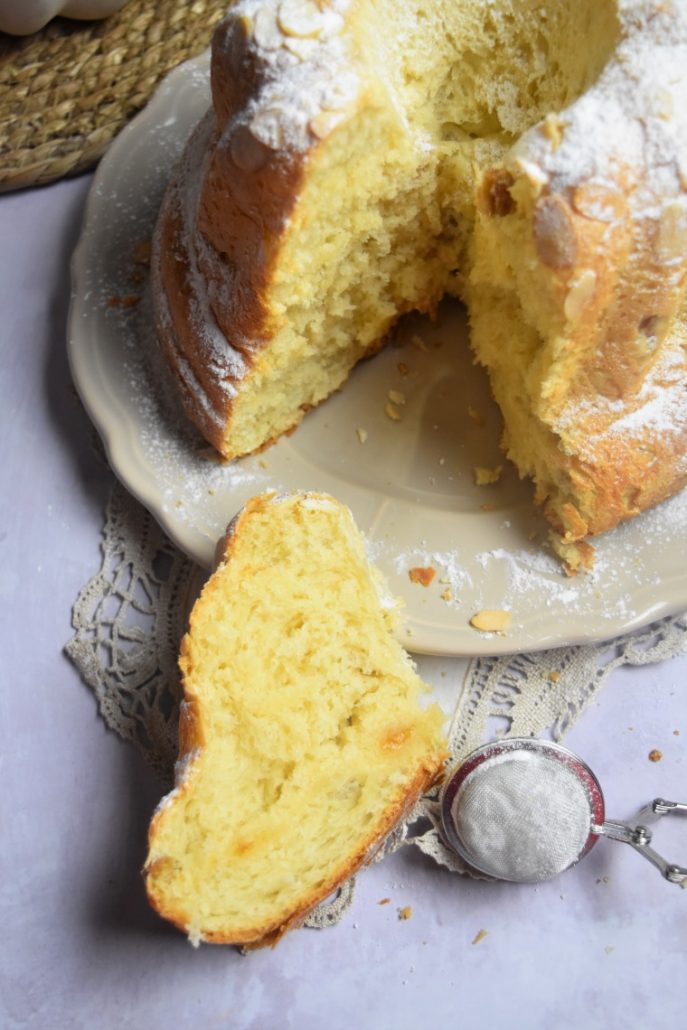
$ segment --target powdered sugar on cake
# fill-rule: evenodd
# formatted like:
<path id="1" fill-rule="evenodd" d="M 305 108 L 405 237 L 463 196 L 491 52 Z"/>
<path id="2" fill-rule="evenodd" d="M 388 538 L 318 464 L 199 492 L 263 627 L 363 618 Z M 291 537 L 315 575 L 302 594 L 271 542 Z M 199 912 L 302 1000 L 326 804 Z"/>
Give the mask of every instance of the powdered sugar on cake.
<path id="1" fill-rule="evenodd" d="M 685 355 L 679 339 L 674 347 L 663 349 L 634 398 L 611 398 L 598 395 L 579 398 L 566 405 L 556 422 L 557 427 L 566 429 L 573 435 L 576 424 L 586 426 L 585 431 L 575 435 L 576 445 L 581 458 L 593 459 L 600 438 L 621 437 L 625 440 L 635 439 L 641 441 L 647 434 L 664 439 L 674 437 L 678 442 L 687 430 L 687 388 Z M 602 427 L 599 436 L 589 435 L 588 428 L 595 418 Z M 687 455 L 682 454 L 680 460 L 687 473 Z"/>
<path id="2" fill-rule="evenodd" d="M 538 125 L 526 132 L 511 152 L 512 158 L 529 160 L 541 169 L 553 190 L 564 193 L 580 183 L 591 181 L 614 185 L 618 172 L 629 172 L 633 186 L 629 199 L 637 217 L 659 219 L 663 205 L 685 188 L 687 157 L 687 10 L 683 2 L 652 3 L 645 0 L 620 0 L 619 9 L 622 36 L 613 60 L 608 64 L 595 84 L 559 116 L 562 130 L 560 145 L 556 147 Z"/>
<path id="3" fill-rule="evenodd" d="M 232 119 L 227 127 L 234 148 L 241 148 L 239 127 L 246 126 L 254 140 L 272 150 L 303 152 L 335 122 L 334 114 L 345 110 L 358 95 L 359 84 L 341 32 L 351 0 L 333 0 L 323 9 L 308 0 L 290 0 L 268 3 L 263 0 L 241 0 L 232 8 L 229 18 L 229 30 L 223 36 L 224 56 L 237 71 L 242 57 L 242 43 L 253 51 L 260 61 L 261 82 L 259 90 L 236 119 Z M 331 117 L 317 121 L 326 111 Z"/>

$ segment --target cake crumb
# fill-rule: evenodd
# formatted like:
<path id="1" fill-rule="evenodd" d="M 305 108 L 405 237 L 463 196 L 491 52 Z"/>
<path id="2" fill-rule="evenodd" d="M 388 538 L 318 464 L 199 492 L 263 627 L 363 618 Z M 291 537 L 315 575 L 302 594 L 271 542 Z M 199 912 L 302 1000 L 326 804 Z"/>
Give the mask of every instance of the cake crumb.
<path id="1" fill-rule="evenodd" d="M 396 390 L 392 389 L 388 391 L 388 397 L 391 402 L 396 405 L 404 405 L 406 402 L 406 398 L 405 394 Z"/>
<path id="2" fill-rule="evenodd" d="M 474 614 L 470 620 L 470 625 L 479 630 L 485 632 L 505 633 L 510 627 L 512 620 L 512 613 L 504 610 L 493 610 L 485 609 Z"/>
<path id="3" fill-rule="evenodd" d="M 107 306 L 111 308 L 121 307 L 128 308 L 135 306 L 141 301 L 141 295 L 137 294 L 131 294 L 119 296 L 115 295 L 110 297 L 107 302 Z"/>
<path id="4" fill-rule="evenodd" d="M 364 428 L 357 428 L 356 431 L 360 443 L 363 444 L 366 442 L 368 434 Z"/>
<path id="5" fill-rule="evenodd" d="M 427 351 L 428 349 L 427 345 L 424 339 L 418 335 L 414 335 L 411 339 L 411 344 L 418 349 L 423 351 Z"/>
<path id="6" fill-rule="evenodd" d="M 431 583 L 436 575 L 436 571 L 437 570 L 430 566 L 428 567 L 414 567 L 409 570 L 409 577 L 411 582 L 420 584 L 425 587 L 428 587 Z"/>
<path id="7" fill-rule="evenodd" d="M 680 731 L 676 729 L 676 730 L 673 731 L 673 735 L 676 736 L 680 736 Z"/>
<path id="8" fill-rule="evenodd" d="M 391 902 L 391 898 L 387 897 L 385 897 L 381 899 L 376 903 L 380 906 L 383 906 L 388 904 Z"/>
<path id="9" fill-rule="evenodd" d="M 492 512 L 496 510 L 496 506 L 492 503 L 485 503 L 480 505 L 480 510 L 487 512 Z"/>
<path id="10" fill-rule="evenodd" d="M 135 248 L 134 253 L 134 263 L 141 265 L 149 265 L 150 263 L 152 242 L 149 239 L 138 243 Z"/>
<path id="11" fill-rule="evenodd" d="M 451 589 L 447 587 L 441 594 L 441 597 L 444 601 L 449 602 L 453 600 L 453 595 Z"/>
<path id="12" fill-rule="evenodd" d="M 476 945 L 480 943 L 488 936 L 488 931 L 482 927 L 475 936 L 472 941 L 472 945 Z"/>
<path id="13" fill-rule="evenodd" d="M 208 488 L 208 494 L 211 496 L 215 496 L 216 494 L 216 489 L 211 487 L 212 488 Z"/>
<path id="14" fill-rule="evenodd" d="M 468 405 L 467 411 L 469 416 L 473 423 L 479 427 L 484 427 L 486 423 L 484 416 L 475 408 L 471 405 Z"/>
<path id="15" fill-rule="evenodd" d="M 558 683 L 561 678 L 561 673 L 556 670 L 552 670 L 548 672 L 547 677 L 548 680 L 554 683 Z"/>
<path id="16" fill-rule="evenodd" d="M 503 471 L 503 466 L 499 465 L 493 468 L 488 468 L 479 466 L 473 467 L 473 472 L 475 484 L 479 486 L 490 485 L 496 483 L 501 478 Z"/>
<path id="17" fill-rule="evenodd" d="M 260 468 L 266 469 L 270 466 L 268 466 L 268 462 L 264 459 L 260 459 L 259 464 Z"/>
<path id="18" fill-rule="evenodd" d="M 657 749 L 653 749 L 649 752 L 648 757 L 650 761 L 655 763 L 661 761 L 663 757 L 663 755 L 661 751 Z"/>
<path id="19" fill-rule="evenodd" d="M 404 362 L 399 362 L 397 366 L 398 371 L 401 376 L 405 378 L 409 373 L 410 370 L 408 365 Z"/>
<path id="20" fill-rule="evenodd" d="M 607 955 L 609 955 L 615 950 L 614 946 L 608 945 L 606 946 L 605 946 L 604 950 Z"/>
<path id="21" fill-rule="evenodd" d="M 404 921 L 408 920 L 412 917 L 413 911 L 411 906 L 405 906 L 398 909 L 398 918 L 400 921 Z"/>
<path id="22" fill-rule="evenodd" d="M 397 408 L 391 403 L 387 402 L 384 409 L 386 415 L 393 421 L 401 421 L 401 415 Z"/>
<path id="23" fill-rule="evenodd" d="M 558 149 L 563 140 L 564 130 L 564 124 L 556 114 L 549 113 L 542 122 L 542 130 L 551 143 L 551 147 L 554 152 Z"/>

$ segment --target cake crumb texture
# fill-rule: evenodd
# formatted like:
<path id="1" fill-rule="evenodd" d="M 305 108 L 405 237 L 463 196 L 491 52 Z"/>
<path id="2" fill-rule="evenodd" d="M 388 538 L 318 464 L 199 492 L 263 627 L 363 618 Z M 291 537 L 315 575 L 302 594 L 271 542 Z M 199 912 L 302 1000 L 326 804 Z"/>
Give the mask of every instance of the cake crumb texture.
<path id="1" fill-rule="evenodd" d="M 397 614 L 385 601 L 378 573 L 367 561 L 364 542 L 347 508 L 320 494 L 266 495 L 253 499 L 233 522 L 225 540 L 222 560 L 193 608 L 180 659 L 185 697 L 180 716 L 180 759 L 175 790 L 158 808 L 151 823 L 145 877 L 151 905 L 197 940 L 257 946 L 274 942 L 373 854 L 383 838 L 439 773 L 445 754 L 444 717 L 437 705 L 420 704 L 427 689 L 392 633 Z"/>

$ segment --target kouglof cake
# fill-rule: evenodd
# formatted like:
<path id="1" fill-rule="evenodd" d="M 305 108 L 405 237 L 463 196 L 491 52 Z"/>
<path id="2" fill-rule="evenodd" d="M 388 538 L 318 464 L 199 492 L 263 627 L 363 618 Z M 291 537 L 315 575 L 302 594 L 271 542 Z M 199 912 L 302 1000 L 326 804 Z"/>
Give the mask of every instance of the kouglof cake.
<path id="1" fill-rule="evenodd" d="M 680 0 L 273 0 L 239 0 L 216 30 L 212 48 L 212 106 L 187 145 L 161 208 L 153 249 L 153 289 L 158 333 L 188 416 L 226 459 L 248 454 L 280 436 L 343 384 L 356 362 L 380 349 L 393 325 L 406 311 L 433 312 L 444 294 L 460 298 L 468 307 L 474 356 L 486 369 L 505 423 L 503 449 L 534 489 L 571 567 L 586 559 L 585 540 L 679 491 L 687 480 L 687 3 Z"/>

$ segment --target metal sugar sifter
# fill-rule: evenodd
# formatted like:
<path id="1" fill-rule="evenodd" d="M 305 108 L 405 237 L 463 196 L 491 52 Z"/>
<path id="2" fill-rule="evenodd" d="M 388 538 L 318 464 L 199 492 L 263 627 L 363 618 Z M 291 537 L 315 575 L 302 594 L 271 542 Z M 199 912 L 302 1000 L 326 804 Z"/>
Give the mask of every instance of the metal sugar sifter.
<path id="1" fill-rule="evenodd" d="M 670 814 L 687 814 L 687 804 L 656 799 L 640 811 L 631 823 L 606 820 L 604 796 L 596 776 L 580 758 L 559 744 L 528 738 L 511 738 L 481 746 L 451 772 L 442 790 L 440 803 L 443 828 L 447 842 L 472 868 L 491 877 L 514 882 L 535 883 L 554 877 L 580 861 L 602 836 L 629 844 L 651 862 L 669 882 L 687 886 L 687 868 L 669 863 L 651 847 L 652 834 L 643 823 Z"/>

